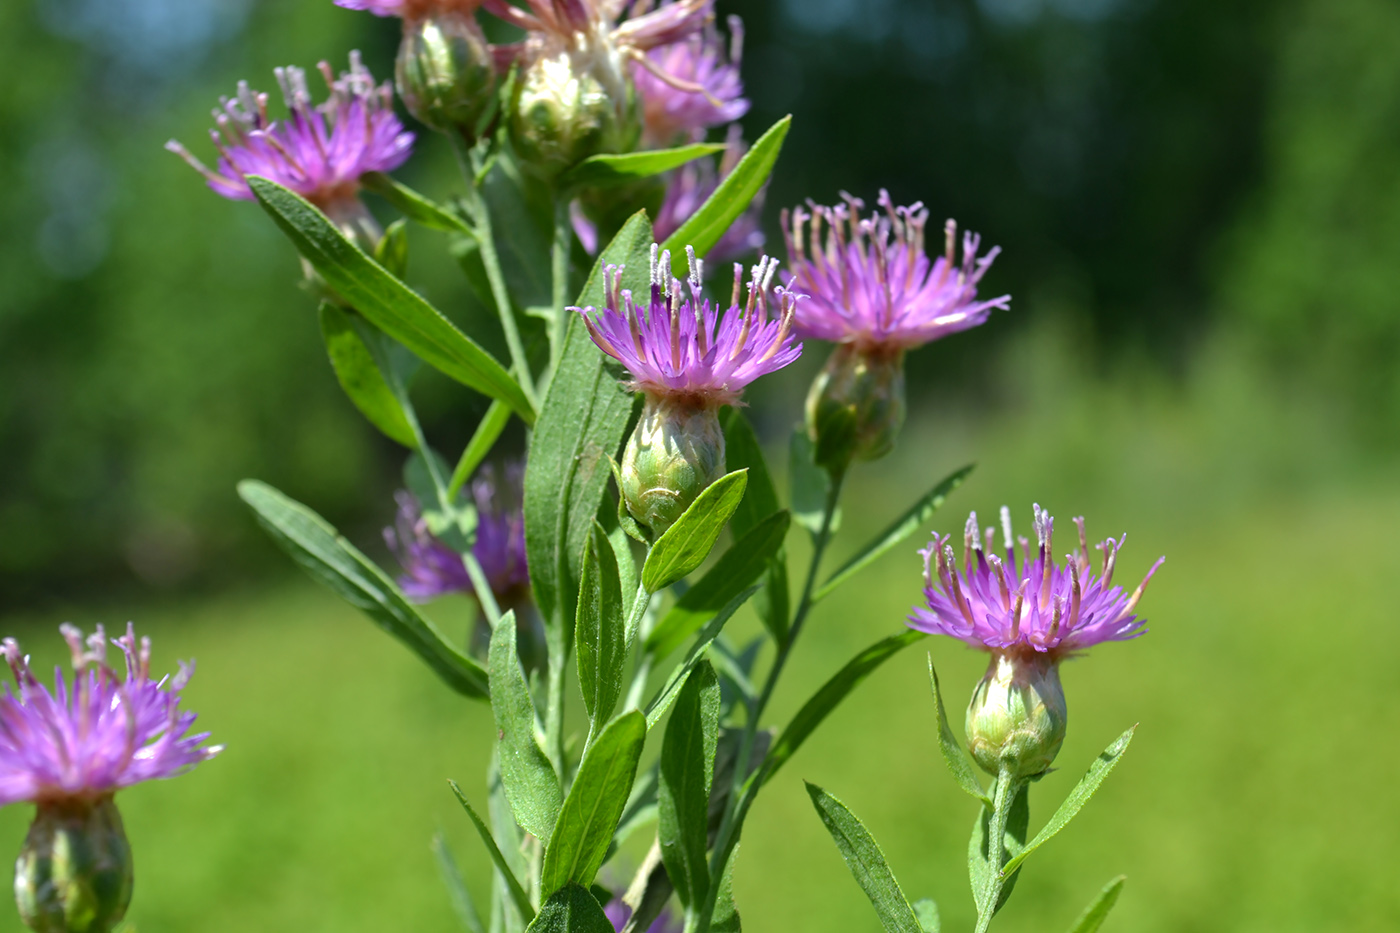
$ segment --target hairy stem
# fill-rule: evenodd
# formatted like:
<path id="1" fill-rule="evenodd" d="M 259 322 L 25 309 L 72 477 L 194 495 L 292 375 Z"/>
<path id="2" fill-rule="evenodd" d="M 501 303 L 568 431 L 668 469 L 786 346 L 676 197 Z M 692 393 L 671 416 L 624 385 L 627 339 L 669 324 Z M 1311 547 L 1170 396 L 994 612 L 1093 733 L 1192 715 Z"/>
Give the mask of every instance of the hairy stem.
<path id="1" fill-rule="evenodd" d="M 987 832 L 988 860 L 988 871 L 984 896 L 976 927 L 975 933 L 986 933 L 996 912 L 1005 882 L 1001 870 L 1005 860 L 1005 838 L 1010 809 L 1020 789 L 1021 781 L 1013 776 L 1009 769 L 1003 768 L 996 781 L 995 788 L 994 805 Z"/>

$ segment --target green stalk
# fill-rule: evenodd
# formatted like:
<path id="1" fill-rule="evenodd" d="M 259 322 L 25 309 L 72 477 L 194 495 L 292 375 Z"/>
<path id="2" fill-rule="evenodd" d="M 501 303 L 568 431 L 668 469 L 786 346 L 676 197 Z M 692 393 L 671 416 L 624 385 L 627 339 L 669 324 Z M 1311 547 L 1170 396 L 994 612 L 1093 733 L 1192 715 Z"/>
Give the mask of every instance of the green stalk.
<path id="1" fill-rule="evenodd" d="M 989 823 L 987 840 L 989 867 L 982 910 L 980 910 L 975 933 L 986 933 L 996 910 L 1005 882 L 1002 874 L 1005 852 L 1005 838 L 1010 809 L 1020 789 L 1022 781 L 1012 775 L 1009 769 L 1003 768 L 997 778 L 993 812 Z"/>
<path id="2" fill-rule="evenodd" d="M 551 337 L 551 376 L 562 355 L 564 340 L 567 329 L 567 314 L 565 309 L 569 299 L 569 288 L 568 275 L 573 233 L 568 199 L 556 193 L 555 199 L 553 240 L 551 246 L 553 329 Z"/>

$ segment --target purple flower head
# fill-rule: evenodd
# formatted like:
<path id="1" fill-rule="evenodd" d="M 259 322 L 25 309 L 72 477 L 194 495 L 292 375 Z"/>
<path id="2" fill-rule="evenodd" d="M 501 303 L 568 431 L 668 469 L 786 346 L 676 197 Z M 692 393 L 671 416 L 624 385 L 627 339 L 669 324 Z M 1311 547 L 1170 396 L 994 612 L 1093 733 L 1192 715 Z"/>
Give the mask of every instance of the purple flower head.
<path id="1" fill-rule="evenodd" d="M 635 62 L 633 69 L 634 84 L 643 106 L 644 131 L 649 142 L 659 146 L 669 145 L 679 138 L 695 141 L 702 139 L 707 129 L 736 121 L 749 110 L 749 102 L 744 96 L 740 68 L 743 32 L 741 19 L 732 15 L 728 21 L 730 32 L 727 55 L 724 39 L 712 25 L 677 42 L 656 48 Z"/>
<path id="2" fill-rule="evenodd" d="M 380 17 L 398 17 L 410 20 L 423 19 L 437 14 L 456 13 L 467 16 L 473 16 L 480 5 L 482 0 L 334 0 L 335 4 L 346 9 L 367 11 Z"/>
<path id="3" fill-rule="evenodd" d="M 472 482 L 469 490 L 477 510 L 478 521 L 472 551 L 498 601 L 513 604 L 530 586 L 526 559 L 522 503 L 523 463 L 514 462 L 502 468 L 484 470 Z M 453 592 L 471 593 L 475 591 L 460 554 L 432 534 L 415 498 L 404 490 L 396 494 L 398 509 L 394 527 L 384 529 L 384 538 L 405 571 L 398 581 L 406 596 L 416 602 L 425 602 Z"/>
<path id="4" fill-rule="evenodd" d="M 862 220 L 863 201 L 842 193 L 846 204 L 829 207 L 810 204 L 810 213 L 801 208 L 783 212 L 782 219 L 792 273 L 788 285 L 812 296 L 799 310 L 797 328 L 802 336 L 840 343 L 897 348 L 916 347 L 983 323 L 993 308 L 1009 308 L 1009 294 L 978 303 L 977 285 L 1000 251 L 995 247 L 979 259 L 980 236 L 970 233 L 964 234 L 962 266 L 956 266 L 956 223 L 950 219 L 945 226 L 945 253 L 930 262 L 923 243 L 928 212 L 920 203 L 896 209 L 886 191 L 881 191 L 878 203 L 881 210 Z"/>
<path id="5" fill-rule="evenodd" d="M 223 98 L 214 113 L 217 126 L 210 134 L 219 153 L 216 171 L 209 169 L 173 140 L 166 145 L 204 175 L 213 191 L 230 199 L 253 200 L 246 176 L 260 174 L 294 191 L 330 213 L 336 206 L 355 201 L 361 177 L 366 173 L 392 171 L 409 157 L 415 135 L 405 130 L 393 110 L 391 83 L 376 85 L 357 52 L 350 53 L 350 70 L 336 78 L 327 62 L 318 67 L 331 92 L 325 102 L 313 106 L 304 70 L 292 67 L 275 69 L 290 116 L 281 122 L 269 118 L 268 95 L 252 91 L 246 82 L 240 82 L 235 99 Z"/>
<path id="6" fill-rule="evenodd" d="M 481 0 L 482 8 L 503 20 L 527 32 L 524 42 L 501 50 L 528 58 L 573 49 L 606 63 L 608 69 L 619 74 L 625 71 L 627 62 L 643 62 L 651 49 L 679 42 L 700 31 L 713 19 L 713 0 L 675 0 L 657 5 L 651 0 L 526 0 L 529 9 L 518 7 L 506 0 Z"/>
<path id="7" fill-rule="evenodd" d="M 691 273 L 686 287 L 671 275 L 670 254 L 653 245 L 651 263 L 651 297 L 645 308 L 634 305 L 631 291 L 618 288 L 624 267 L 610 266 L 605 270 L 605 308 L 570 308 L 581 314 L 595 345 L 625 366 L 633 376 L 632 388 L 654 396 L 681 399 L 698 408 L 713 408 L 737 402 L 747 384 L 798 359 L 802 345 L 793 342 L 792 319 L 799 295 L 771 284 L 778 263 L 765 257 L 752 270 L 746 302 L 740 304 L 742 267 L 736 263 L 732 302 L 727 310 L 701 296 L 703 264 L 688 247 Z M 769 317 L 769 304 L 777 304 L 777 317 Z"/>
<path id="8" fill-rule="evenodd" d="M 46 802 L 72 800 L 93 801 L 143 781 L 173 777 L 218 754 L 223 746 L 201 746 L 209 733 L 188 734 L 197 715 L 179 710 L 180 693 L 193 674 L 193 666 L 182 663 L 177 676 L 150 679 L 150 639 L 137 640 L 130 623 L 125 636 L 110 641 L 124 654 L 125 678 L 106 664 L 108 640 L 101 625 L 85 640 L 78 628 L 65 624 L 60 628 L 72 651 L 74 670 L 71 685 L 57 669 L 53 692 L 36 680 L 16 640 L 7 637 L 1 647 L 15 677 L 16 690 L 7 686 L 0 700 L 0 805 L 24 801 Z"/>
<path id="9" fill-rule="evenodd" d="M 632 909 L 620 899 L 613 899 L 604 908 L 604 912 L 616 931 L 621 931 L 632 915 Z M 663 909 L 656 919 L 647 929 L 647 933 L 681 933 L 682 924 L 675 919 L 668 910 Z"/>
<path id="10" fill-rule="evenodd" d="M 1018 538 L 1022 554 L 1019 562 L 1014 548 L 1009 509 L 1002 507 L 1001 520 L 1005 560 L 992 553 L 995 532 L 988 528 L 984 545 L 974 512 L 966 524 L 964 566 L 958 567 L 947 535 L 937 536 L 920 554 L 925 559 L 925 607 L 914 607 L 908 625 L 918 630 L 955 637 L 973 646 L 998 652 L 1029 651 L 1061 657 L 1103 642 L 1127 640 L 1145 633 L 1144 620 L 1132 615 L 1148 583 L 1165 558 L 1157 560 L 1131 596 L 1112 583 L 1116 560 L 1125 538 L 1107 539 L 1096 547 L 1103 555 L 1098 574 L 1092 566 L 1082 517 L 1074 520 L 1079 532 L 1079 550 L 1067 555 L 1065 566 L 1056 565 L 1052 551 L 1053 519 L 1036 504 L 1034 509 L 1038 551 L 1033 560 L 1026 538 Z"/>
<path id="11" fill-rule="evenodd" d="M 703 159 L 688 163 L 673 173 L 654 225 L 654 235 L 661 240 L 667 239 L 702 206 L 738 163 L 748 149 L 739 137 L 738 126 L 732 128 L 717 173 L 711 160 Z M 724 263 L 761 250 L 765 241 L 760 222 L 766 185 L 707 254 L 708 261 Z"/>

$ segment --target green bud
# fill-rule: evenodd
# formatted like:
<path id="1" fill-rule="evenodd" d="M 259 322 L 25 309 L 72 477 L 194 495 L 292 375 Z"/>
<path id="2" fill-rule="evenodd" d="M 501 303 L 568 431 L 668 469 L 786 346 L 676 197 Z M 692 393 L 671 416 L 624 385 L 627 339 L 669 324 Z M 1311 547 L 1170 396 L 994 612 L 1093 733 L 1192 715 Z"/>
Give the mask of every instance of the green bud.
<path id="1" fill-rule="evenodd" d="M 892 451 L 906 416 L 903 348 L 860 348 L 842 343 L 834 349 L 822 371 L 813 382 L 806 403 L 807 428 L 816 448 L 816 463 L 828 469 L 844 469 L 853 459 L 870 460 L 881 458 Z"/>
<path id="2" fill-rule="evenodd" d="M 996 774 L 1008 767 L 1013 777 L 1024 778 L 1043 773 L 1051 766 L 1064 740 L 1067 722 L 1067 708 L 1058 671 L 1058 660 L 1033 652 L 1012 654 L 993 653 L 987 673 L 976 688 L 967 712 L 966 728 L 971 754 L 982 768 L 992 774 Z"/>
<path id="3" fill-rule="evenodd" d="M 16 864 L 15 893 L 20 915 L 25 923 L 37 933 L 108 933 L 121 921 L 129 906 L 133 890 L 132 856 L 119 813 L 110 795 L 96 801 L 76 800 L 41 802 Z"/>
<path id="4" fill-rule="evenodd" d="M 425 124 L 441 131 L 456 129 L 474 139 L 480 122 L 494 102 L 496 77 L 492 53 L 486 38 L 475 18 L 452 12 L 444 12 L 427 18 L 403 21 L 403 36 L 396 63 L 396 83 L 399 94 L 411 114 Z"/>
<path id="5" fill-rule="evenodd" d="M 640 523 L 649 527 L 658 535 L 665 532 L 680 516 L 701 492 L 725 473 L 725 441 L 716 410 L 706 407 L 696 408 L 676 400 L 648 395 L 637 426 L 628 443 L 621 467 L 621 491 L 630 514 Z"/>
<path id="6" fill-rule="evenodd" d="M 628 77 L 607 66 L 608 59 L 585 52 L 565 51 L 537 56 L 518 76 L 509 121 L 512 144 L 521 161 L 542 176 L 551 177 L 595 154 L 626 152 L 635 146 L 641 129 L 635 92 Z"/>

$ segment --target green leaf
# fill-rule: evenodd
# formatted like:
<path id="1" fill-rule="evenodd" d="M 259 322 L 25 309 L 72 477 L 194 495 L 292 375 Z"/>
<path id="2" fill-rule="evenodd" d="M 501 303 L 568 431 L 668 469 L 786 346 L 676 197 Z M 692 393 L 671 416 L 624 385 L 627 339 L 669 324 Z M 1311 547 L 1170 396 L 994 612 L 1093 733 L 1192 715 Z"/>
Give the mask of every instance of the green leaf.
<path id="1" fill-rule="evenodd" d="M 438 832 L 434 834 L 431 844 L 432 849 L 454 910 L 464 929 L 470 933 L 486 933 L 476 906 L 442 833 Z"/>
<path id="2" fill-rule="evenodd" d="M 412 449 L 416 444 L 413 430 L 393 390 L 385 379 L 371 352 L 353 325 L 350 314 L 329 302 L 322 302 L 319 311 L 320 326 L 330 361 L 340 385 L 353 404 L 374 426 L 391 439 Z"/>
<path id="3" fill-rule="evenodd" d="M 1070 929 L 1069 933 L 1096 933 L 1119 898 L 1127 876 L 1120 875 L 1108 883 L 1101 891 L 1094 901 L 1085 910 Z"/>
<path id="4" fill-rule="evenodd" d="M 576 884 L 569 884 L 553 893 L 543 905 L 538 915 L 527 929 L 527 933 L 615 933 L 614 927 L 590 891 Z"/>
<path id="5" fill-rule="evenodd" d="M 645 716 L 634 710 L 621 715 L 606 726 L 585 754 L 576 777 L 562 808 L 545 852 L 541 892 L 547 896 L 569 883 L 590 885 L 603 862 L 630 795 L 647 732 Z"/>
<path id="6" fill-rule="evenodd" d="M 659 659 L 667 656 L 724 607 L 734 596 L 754 583 L 767 571 L 770 561 L 782 547 L 790 522 L 789 512 L 783 510 L 775 513 L 749 531 L 724 553 L 710 570 L 697 582 L 687 590 L 655 627 L 646 642 L 646 650 Z"/>
<path id="7" fill-rule="evenodd" d="M 298 195 L 266 179 L 251 175 L 247 181 L 260 203 L 313 267 L 344 300 L 373 324 L 446 375 L 486 395 L 507 402 L 529 425 L 535 421 L 535 412 L 526 395 L 506 369 L 426 301 L 349 241 L 324 214 Z"/>
<path id="8" fill-rule="evenodd" d="M 584 550 L 610 477 L 610 461 L 620 450 L 633 407 L 633 395 L 621 383 L 627 378 L 620 366 L 596 348 L 576 315 L 569 325 L 564 351 L 533 432 L 525 477 L 524 507 L 528 561 L 534 596 L 543 616 L 553 624 L 575 619 L 574 601 Z M 602 254 L 578 301 L 586 306 L 602 304 L 602 269 L 605 264 L 627 264 L 622 284 L 640 294 L 648 287 L 651 229 L 643 212 L 633 217 Z"/>
<path id="9" fill-rule="evenodd" d="M 781 734 L 770 751 L 758 780 L 760 786 L 770 780 L 811 734 L 850 692 L 887 660 L 905 647 L 921 639 L 926 633 L 909 630 L 882 640 L 860 652 L 818 690 L 798 712 Z"/>
<path id="10" fill-rule="evenodd" d="M 381 628 L 412 649 L 453 689 L 475 699 L 489 696 L 486 671 L 476 661 L 445 640 L 435 627 L 409 602 L 394 582 L 318 514 L 260 481 L 246 480 L 238 484 L 238 494 L 254 511 L 263 527 L 312 577 L 335 591 L 352 605 L 362 610 Z"/>
<path id="11" fill-rule="evenodd" d="M 534 911 L 528 895 L 487 827 L 472 807 L 460 787 L 453 781 L 449 780 L 449 785 L 460 804 L 468 815 L 484 845 L 491 860 L 505 884 L 512 901 L 526 923 L 534 917 Z"/>
<path id="12" fill-rule="evenodd" d="M 794 520 L 806 529 L 814 537 L 820 534 L 826 503 L 830 493 L 830 475 L 815 464 L 813 446 L 804 428 L 799 425 L 792 435 L 790 445 L 789 472 L 791 506 Z M 833 532 L 840 521 L 834 515 L 832 525 Z"/>
<path id="13" fill-rule="evenodd" d="M 473 235 L 473 231 L 459 216 L 384 173 L 374 172 L 361 176 L 360 181 L 363 186 L 386 200 L 406 217 L 428 228 L 446 232 Z"/>
<path id="14" fill-rule="evenodd" d="M 936 903 L 931 899 L 925 898 L 914 903 L 913 907 L 915 914 L 924 933 L 941 933 L 941 921 Z"/>
<path id="15" fill-rule="evenodd" d="M 993 802 L 982 788 L 949 723 L 938 679 L 930 653 L 928 660 L 930 681 L 937 712 L 939 734 L 938 738 L 941 753 L 948 769 L 961 789 L 978 800 L 986 807 L 993 807 Z"/>
<path id="16" fill-rule="evenodd" d="M 906 538 L 927 521 L 944 502 L 949 494 L 960 485 L 973 469 L 975 465 L 968 465 L 948 476 L 922 497 L 905 513 L 870 542 L 833 574 L 816 591 L 814 599 L 820 600 Z"/>
<path id="17" fill-rule="evenodd" d="M 733 895 L 732 882 L 735 864 L 737 860 L 739 848 L 737 842 L 725 866 L 716 896 L 716 901 L 710 925 L 710 933 L 742 933 L 742 926 Z"/>
<path id="18" fill-rule="evenodd" d="M 586 549 L 576 620 L 577 667 L 584 704 L 595 735 L 610 718 L 623 688 L 624 668 L 628 651 L 624 602 L 615 552 L 602 526 L 596 524 Z"/>
<path id="19" fill-rule="evenodd" d="M 985 912 L 990 872 L 990 850 L 988 842 L 992 812 L 991 808 L 983 807 L 974 823 L 973 832 L 969 842 L 969 878 L 979 914 Z M 1009 808 L 1001 862 L 1021 852 L 1028 837 L 1029 814 L 1028 799 L 1028 784 L 1022 780 L 1017 786 Z M 1005 904 L 1016 884 L 1019 876 L 1011 876 L 1003 883 L 994 913 Z"/>
<path id="20" fill-rule="evenodd" d="M 490 405 L 459 459 L 451 478 L 448 490 L 448 500 L 455 502 L 460 491 L 487 456 L 509 421 L 511 410 L 502 402 L 495 400 Z"/>
<path id="21" fill-rule="evenodd" d="M 1136 728 L 1136 724 L 1125 732 L 1097 757 L 1084 776 L 1076 785 L 1051 818 L 1030 843 L 1010 860 L 1003 869 L 1003 875 L 1010 877 L 1030 855 L 1034 851 L 1054 836 L 1072 820 L 1093 795 L 1102 782 L 1114 768 L 1129 745 Z"/>
<path id="22" fill-rule="evenodd" d="M 698 143 L 676 148 L 644 151 L 631 153 L 595 155 L 583 161 L 561 177 L 560 185 L 562 189 L 601 188 L 621 186 L 669 171 L 695 159 L 721 152 L 727 147 L 723 144 Z"/>
<path id="23" fill-rule="evenodd" d="M 712 644 L 732 616 L 757 590 L 756 585 L 735 596 L 704 628 L 680 663 L 676 665 L 671 674 L 646 707 L 646 717 L 649 726 L 654 726 L 676 698 L 690 673 Z"/>
<path id="24" fill-rule="evenodd" d="M 373 257 L 390 274 L 401 279 L 407 274 L 409 252 L 406 221 L 400 219 L 391 223 L 375 247 Z"/>
<path id="25" fill-rule="evenodd" d="M 709 870 L 706 858 L 711 785 L 714 768 L 721 705 L 718 679 L 708 662 L 700 661 L 687 679 L 679 694 L 664 736 L 660 760 L 659 809 L 658 839 L 662 858 L 679 900 L 687 907 L 704 903 L 708 894 Z"/>
<path id="26" fill-rule="evenodd" d="M 804 782 L 813 804 L 855 879 L 867 896 L 888 933 L 924 933 L 919 920 L 903 894 L 877 842 L 856 816 L 840 801 L 815 784 Z"/>
<path id="27" fill-rule="evenodd" d="M 681 579 L 697 568 L 711 552 L 719 535 L 742 499 L 747 481 L 747 471 L 738 470 L 721 477 L 704 490 L 668 530 L 657 539 L 643 567 L 642 576 L 643 585 L 648 592 L 655 593 Z"/>
<path id="28" fill-rule="evenodd" d="M 506 795 L 500 771 L 499 743 L 493 745 L 487 772 L 487 816 L 492 835 L 497 844 L 508 867 L 517 879 L 530 876 L 531 867 L 523 847 L 526 835 L 517 822 Z M 493 933 L 522 933 L 529 917 L 522 915 L 514 905 L 514 898 L 507 880 L 500 870 L 493 871 Z M 494 929 L 498 912 L 504 924 L 504 931 Z"/>
<path id="29" fill-rule="evenodd" d="M 684 262 L 685 248 L 689 244 L 702 257 L 719 241 L 767 182 L 791 124 L 791 115 L 780 120 L 764 133 L 700 208 L 667 239 L 661 248 L 672 251 L 673 263 Z M 676 275 L 685 274 L 677 267 Z"/>
<path id="30" fill-rule="evenodd" d="M 562 805 L 562 793 L 558 779 L 536 736 L 536 711 L 518 658 L 516 644 L 516 624 L 513 612 L 509 611 L 502 615 L 491 636 L 488 658 L 493 711 L 498 734 L 501 776 L 507 798 L 519 825 L 539 839 L 549 839 Z"/>
<path id="31" fill-rule="evenodd" d="M 749 469 L 749 480 L 744 498 L 731 521 L 731 528 L 736 538 L 746 535 L 761 521 L 772 515 L 780 507 L 776 489 L 754 430 L 740 409 L 726 407 L 721 416 L 726 446 L 726 462 L 731 469 Z M 779 645 L 785 640 L 791 611 L 785 548 L 780 547 L 771 560 L 766 571 L 766 581 L 756 600 L 755 607 L 765 628 Z"/>

